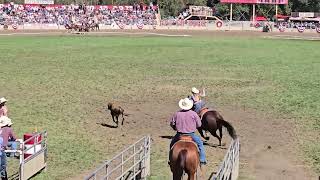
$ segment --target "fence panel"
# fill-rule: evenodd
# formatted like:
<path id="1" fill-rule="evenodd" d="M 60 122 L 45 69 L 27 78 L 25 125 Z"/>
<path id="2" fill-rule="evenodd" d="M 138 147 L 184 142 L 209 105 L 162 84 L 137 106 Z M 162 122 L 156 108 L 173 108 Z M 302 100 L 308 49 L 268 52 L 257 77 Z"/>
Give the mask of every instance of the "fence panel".
<path id="1" fill-rule="evenodd" d="M 112 159 L 107 161 L 100 166 L 95 171 L 85 178 L 85 180 L 121 180 L 125 179 L 128 180 L 135 179 L 133 180 L 140 179 L 145 179 L 150 173 L 150 156 L 151 140 L 150 136 L 145 136 L 112 158 Z"/>
<path id="2" fill-rule="evenodd" d="M 233 140 L 228 149 L 227 153 L 224 158 L 223 162 L 221 163 L 219 168 L 216 174 L 213 178 L 213 180 L 235 180 L 238 178 L 239 172 L 239 161 L 240 147 L 240 143 L 238 138 L 234 140 Z"/>

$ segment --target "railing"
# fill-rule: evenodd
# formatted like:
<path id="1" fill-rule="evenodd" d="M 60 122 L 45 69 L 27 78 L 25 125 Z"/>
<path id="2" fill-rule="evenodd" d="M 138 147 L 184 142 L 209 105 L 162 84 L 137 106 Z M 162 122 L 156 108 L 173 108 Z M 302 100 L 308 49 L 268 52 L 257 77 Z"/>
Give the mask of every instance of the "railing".
<path id="1" fill-rule="evenodd" d="M 238 178 L 239 172 L 239 161 L 240 147 L 240 143 L 238 138 L 234 140 L 233 140 L 228 149 L 227 153 L 224 158 L 222 163 L 221 163 L 219 168 L 216 174 L 213 178 L 213 180 L 235 180 Z"/>
<path id="2" fill-rule="evenodd" d="M 150 136 L 145 136 L 115 156 L 110 160 L 107 161 L 99 167 L 92 173 L 85 178 L 85 180 L 117 180 L 146 179 L 150 172 L 150 156 L 151 140 Z"/>

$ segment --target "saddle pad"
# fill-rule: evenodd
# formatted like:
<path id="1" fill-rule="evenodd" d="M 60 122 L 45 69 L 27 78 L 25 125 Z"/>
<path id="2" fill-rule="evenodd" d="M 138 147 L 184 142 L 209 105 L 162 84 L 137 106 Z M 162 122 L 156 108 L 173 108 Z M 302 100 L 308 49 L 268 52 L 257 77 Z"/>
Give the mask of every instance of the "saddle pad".
<path id="1" fill-rule="evenodd" d="M 207 107 L 203 108 L 200 110 L 199 116 L 201 120 L 203 116 L 203 115 L 210 110 L 208 109 L 210 108 L 205 108 Z"/>
<path id="2" fill-rule="evenodd" d="M 186 139 L 184 136 L 181 140 L 181 137 L 184 135 L 180 136 L 178 141 L 174 143 L 170 150 L 171 151 L 178 142 L 188 142 L 193 143 L 197 148 L 199 153 L 199 149 L 196 143 L 192 140 L 191 136 L 186 136 Z"/>
<path id="3" fill-rule="evenodd" d="M 191 136 L 185 135 L 180 135 L 179 138 L 179 140 L 183 141 L 192 142 L 193 142 L 193 140 Z"/>

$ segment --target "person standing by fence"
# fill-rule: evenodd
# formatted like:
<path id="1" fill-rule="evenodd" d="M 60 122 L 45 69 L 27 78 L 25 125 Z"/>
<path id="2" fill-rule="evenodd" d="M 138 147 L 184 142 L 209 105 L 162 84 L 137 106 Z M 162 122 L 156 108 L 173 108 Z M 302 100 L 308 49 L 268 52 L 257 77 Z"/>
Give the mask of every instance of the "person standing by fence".
<path id="1" fill-rule="evenodd" d="M 5 117 L 7 116 L 3 116 L 1 117 L 0 118 L 0 128 L 1 126 L 0 133 L 0 172 L 1 180 L 5 180 L 9 179 L 7 177 L 6 165 L 7 166 L 6 158 L 6 154 L 4 150 L 5 150 L 4 141 L 3 137 L 1 133 L 2 133 L 2 126 L 4 126 L 5 122 Z"/>
<path id="2" fill-rule="evenodd" d="M 4 150 L 3 145 L 3 139 L 4 138 L 0 137 L 0 174 L 1 180 L 7 180 L 6 164 L 6 159 Z"/>
<path id="3" fill-rule="evenodd" d="M 4 138 L 3 139 L 3 147 L 5 150 L 9 148 L 15 150 L 17 150 L 17 147 L 18 145 L 16 141 L 16 137 L 11 127 L 12 124 L 11 119 L 5 116 L 1 116 L 3 117 L 0 117 L 0 127 L 1 125 L 0 133 L 0 137 Z M 13 153 L 10 155 L 14 156 L 14 153 Z"/>
<path id="4" fill-rule="evenodd" d="M 8 109 L 6 105 L 5 105 L 7 101 L 7 98 L 6 100 L 3 96 L 1 99 L 0 97 L 0 117 L 3 116 L 8 116 Z"/>

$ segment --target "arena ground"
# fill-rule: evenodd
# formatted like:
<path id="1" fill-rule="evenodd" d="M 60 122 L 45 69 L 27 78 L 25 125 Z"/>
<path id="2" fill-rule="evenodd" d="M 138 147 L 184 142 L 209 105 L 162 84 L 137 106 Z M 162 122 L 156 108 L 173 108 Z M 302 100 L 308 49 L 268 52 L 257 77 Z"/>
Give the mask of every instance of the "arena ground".
<path id="1" fill-rule="evenodd" d="M 248 179 L 271 180 L 275 179 L 292 180 L 308 180 L 317 178 L 315 174 L 303 159 L 298 146 L 298 130 L 293 121 L 282 119 L 278 119 L 275 115 L 259 112 L 240 105 L 236 104 L 235 105 L 216 107 L 224 117 L 234 125 L 239 135 L 241 144 L 240 165 L 240 179 Z M 163 168 L 152 169 L 152 174 L 151 179 L 166 179 L 170 176 L 170 171 L 166 161 L 167 149 L 162 147 L 167 147 L 170 141 L 169 137 L 175 134 L 168 125 L 170 116 L 177 108 L 176 99 L 162 99 L 161 105 L 156 106 L 150 102 L 117 102 L 123 104 L 124 108 L 129 115 L 126 119 L 124 127 L 114 128 L 111 118 L 102 109 L 90 110 L 95 112 L 87 112 L 94 114 L 93 120 L 87 121 L 88 132 L 93 134 L 97 137 L 108 137 L 104 143 L 110 148 L 106 149 L 107 153 L 111 154 L 115 154 L 125 147 L 129 143 L 131 143 L 144 134 L 151 134 L 153 140 L 152 151 L 152 166 Z M 276 33 L 246 32 L 234 31 L 230 32 L 196 31 L 174 31 L 170 30 L 134 31 L 115 31 L 93 32 L 84 35 L 97 36 L 162 36 L 181 36 L 181 38 L 187 38 L 190 36 L 208 37 L 213 38 L 219 36 L 257 38 L 255 37 L 268 38 L 280 38 L 297 37 L 304 40 L 313 39 L 320 40 L 320 34 L 303 33 Z M 226 151 L 230 138 L 224 128 L 224 136 L 223 141 L 226 145 L 221 148 L 215 145 L 219 142 L 213 136 L 208 142 L 206 148 L 209 164 L 205 169 L 208 177 L 216 170 Z M 50 31 L 0 31 L 1 36 L 21 35 L 42 36 L 54 35 L 69 36 L 80 36 L 77 34 L 71 34 L 59 31 L 54 32 Z M 82 178 L 92 170 L 88 169 L 88 171 L 78 176 L 69 179 L 78 179 Z M 113 143 L 116 139 L 117 143 Z"/>

